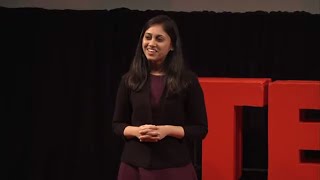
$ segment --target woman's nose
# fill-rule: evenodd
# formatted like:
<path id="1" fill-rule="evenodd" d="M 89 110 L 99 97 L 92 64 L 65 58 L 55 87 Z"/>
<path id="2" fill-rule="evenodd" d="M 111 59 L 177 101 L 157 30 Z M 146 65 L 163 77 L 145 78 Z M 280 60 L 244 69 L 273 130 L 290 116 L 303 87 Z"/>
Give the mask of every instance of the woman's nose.
<path id="1" fill-rule="evenodd" d="M 156 46 L 156 43 L 154 39 L 152 39 L 149 41 L 149 45 L 152 46 Z"/>

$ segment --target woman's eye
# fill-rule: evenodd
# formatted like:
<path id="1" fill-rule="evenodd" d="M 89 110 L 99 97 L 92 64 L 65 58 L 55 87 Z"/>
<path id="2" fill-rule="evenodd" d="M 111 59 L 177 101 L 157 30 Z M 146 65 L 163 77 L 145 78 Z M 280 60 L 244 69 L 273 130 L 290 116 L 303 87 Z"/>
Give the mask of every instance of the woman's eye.
<path id="1" fill-rule="evenodd" d="M 157 41 L 161 42 L 165 40 L 163 39 L 165 38 L 159 37 L 158 36 Z"/>

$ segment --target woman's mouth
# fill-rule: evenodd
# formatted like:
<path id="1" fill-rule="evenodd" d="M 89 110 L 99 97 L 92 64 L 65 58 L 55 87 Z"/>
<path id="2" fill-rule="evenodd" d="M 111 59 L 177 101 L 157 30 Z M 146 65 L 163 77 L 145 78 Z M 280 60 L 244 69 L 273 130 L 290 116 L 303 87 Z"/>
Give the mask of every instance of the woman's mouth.
<path id="1" fill-rule="evenodd" d="M 153 53 L 157 52 L 157 50 L 155 49 L 147 48 L 147 51 Z"/>

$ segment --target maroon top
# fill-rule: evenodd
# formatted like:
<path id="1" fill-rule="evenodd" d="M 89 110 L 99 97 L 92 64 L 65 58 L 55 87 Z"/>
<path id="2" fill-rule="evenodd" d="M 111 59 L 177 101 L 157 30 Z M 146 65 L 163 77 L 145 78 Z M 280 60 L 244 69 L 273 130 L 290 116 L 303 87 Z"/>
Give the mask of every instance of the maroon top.
<path id="1" fill-rule="evenodd" d="M 151 82 L 150 100 L 152 113 L 152 117 L 153 123 L 155 123 L 159 117 L 161 112 L 160 105 L 160 101 L 165 85 L 165 76 L 160 76 L 152 75 L 150 76 L 151 80 L 150 84 Z"/>
<path id="2" fill-rule="evenodd" d="M 165 76 L 161 76 L 151 75 L 151 105 L 154 107 L 158 105 L 159 105 L 159 103 L 161 96 L 162 95 L 165 84 L 164 83 Z"/>

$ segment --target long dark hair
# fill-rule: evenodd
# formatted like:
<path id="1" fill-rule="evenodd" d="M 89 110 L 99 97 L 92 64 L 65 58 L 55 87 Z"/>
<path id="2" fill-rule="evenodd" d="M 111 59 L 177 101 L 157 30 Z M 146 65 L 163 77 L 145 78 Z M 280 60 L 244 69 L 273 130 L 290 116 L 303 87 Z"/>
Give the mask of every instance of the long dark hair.
<path id="1" fill-rule="evenodd" d="M 188 85 L 188 81 L 184 78 L 183 74 L 187 71 L 184 63 L 180 37 L 178 28 L 175 22 L 171 18 L 166 15 L 159 15 L 154 17 L 147 21 L 142 30 L 140 36 L 134 57 L 129 70 L 125 76 L 125 81 L 127 86 L 134 91 L 139 91 L 147 81 L 151 68 L 150 63 L 147 59 L 143 51 L 142 46 L 142 42 L 144 35 L 145 31 L 152 26 L 158 24 L 162 25 L 165 32 L 170 36 L 173 49 L 173 51 L 169 51 L 167 55 L 163 65 L 164 71 L 166 75 L 166 85 L 167 93 L 177 93 L 179 92 Z"/>

